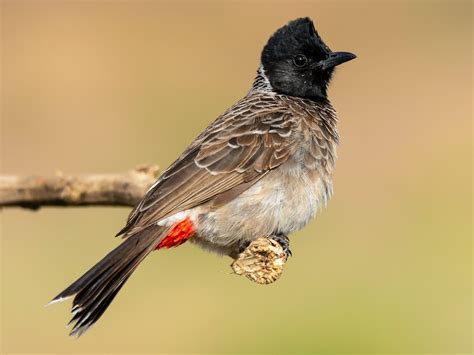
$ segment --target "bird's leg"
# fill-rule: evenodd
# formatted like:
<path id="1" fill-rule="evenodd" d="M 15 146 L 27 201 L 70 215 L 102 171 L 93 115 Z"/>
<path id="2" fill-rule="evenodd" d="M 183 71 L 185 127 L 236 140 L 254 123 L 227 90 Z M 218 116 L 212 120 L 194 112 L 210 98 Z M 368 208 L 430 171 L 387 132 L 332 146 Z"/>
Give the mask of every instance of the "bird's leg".
<path id="1" fill-rule="evenodd" d="M 245 251 L 247 249 L 251 242 L 247 240 L 240 240 L 238 245 L 237 250 L 238 250 L 236 255 L 238 258 L 238 255 Z"/>
<path id="2" fill-rule="evenodd" d="M 290 244 L 288 236 L 282 233 L 277 232 L 267 237 L 277 242 L 283 249 L 287 256 L 292 256 L 292 253 L 290 249 Z M 233 250 L 237 251 L 232 253 L 229 255 L 235 259 L 248 248 L 251 243 L 250 241 L 246 240 L 240 240 L 237 245 L 237 246 L 238 247 Z"/>
<path id="3" fill-rule="evenodd" d="M 290 249 L 290 244 L 288 236 L 282 233 L 277 233 L 270 235 L 269 238 L 274 240 L 281 245 L 284 251 L 287 255 L 288 256 L 292 256 L 292 253 Z"/>

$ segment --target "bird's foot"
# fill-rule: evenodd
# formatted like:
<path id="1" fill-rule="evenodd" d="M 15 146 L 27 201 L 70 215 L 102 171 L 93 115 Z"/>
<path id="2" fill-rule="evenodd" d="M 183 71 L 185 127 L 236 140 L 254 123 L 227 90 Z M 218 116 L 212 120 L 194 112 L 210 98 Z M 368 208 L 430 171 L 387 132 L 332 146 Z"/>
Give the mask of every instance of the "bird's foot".
<path id="1" fill-rule="evenodd" d="M 292 253 L 290 249 L 290 244 L 288 236 L 284 234 L 280 233 L 277 233 L 270 236 L 268 237 L 271 239 L 272 239 L 281 245 L 284 251 L 287 255 L 288 256 L 292 256 Z"/>
<path id="2" fill-rule="evenodd" d="M 239 254 L 243 253 L 249 246 L 251 242 L 247 240 L 241 240 L 238 245 L 237 251 L 237 255 L 233 258 L 235 259 L 237 258 Z"/>

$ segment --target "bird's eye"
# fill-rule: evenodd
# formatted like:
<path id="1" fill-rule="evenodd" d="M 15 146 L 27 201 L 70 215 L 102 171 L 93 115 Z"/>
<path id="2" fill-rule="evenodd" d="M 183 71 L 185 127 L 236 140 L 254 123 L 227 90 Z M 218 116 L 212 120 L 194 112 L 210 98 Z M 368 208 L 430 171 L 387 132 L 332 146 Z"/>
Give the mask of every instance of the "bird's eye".
<path id="1" fill-rule="evenodd" d="M 307 64 L 307 60 L 306 56 L 305 56 L 301 54 L 297 54 L 293 59 L 293 63 L 294 61 L 295 66 L 299 67 L 303 67 Z"/>

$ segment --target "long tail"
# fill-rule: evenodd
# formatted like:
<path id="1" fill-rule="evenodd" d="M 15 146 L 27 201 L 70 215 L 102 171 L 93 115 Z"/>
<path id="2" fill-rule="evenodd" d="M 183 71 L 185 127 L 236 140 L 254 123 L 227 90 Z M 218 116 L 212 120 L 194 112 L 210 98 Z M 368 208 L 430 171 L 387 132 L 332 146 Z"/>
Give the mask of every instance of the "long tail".
<path id="1" fill-rule="evenodd" d="M 81 277 L 53 299 L 50 303 L 60 302 L 74 295 L 72 310 L 73 317 L 69 323 L 74 325 L 71 331 L 70 335 L 80 336 L 93 324 L 99 319 L 127 280 L 140 263 L 150 252 L 154 250 L 169 230 L 155 226 L 152 226 L 137 233 L 129 237 L 120 245 L 112 251 Z"/>

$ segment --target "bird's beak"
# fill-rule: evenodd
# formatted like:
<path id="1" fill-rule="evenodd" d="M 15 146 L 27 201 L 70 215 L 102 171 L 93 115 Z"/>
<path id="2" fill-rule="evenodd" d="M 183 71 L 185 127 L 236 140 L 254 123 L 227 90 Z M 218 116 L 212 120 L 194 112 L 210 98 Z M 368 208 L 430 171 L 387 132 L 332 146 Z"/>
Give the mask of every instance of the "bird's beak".
<path id="1" fill-rule="evenodd" d="M 323 60 L 318 63 L 321 69 L 324 70 L 329 69 L 346 62 L 356 58 L 356 55 L 352 53 L 348 52 L 332 52 L 327 59 Z"/>

